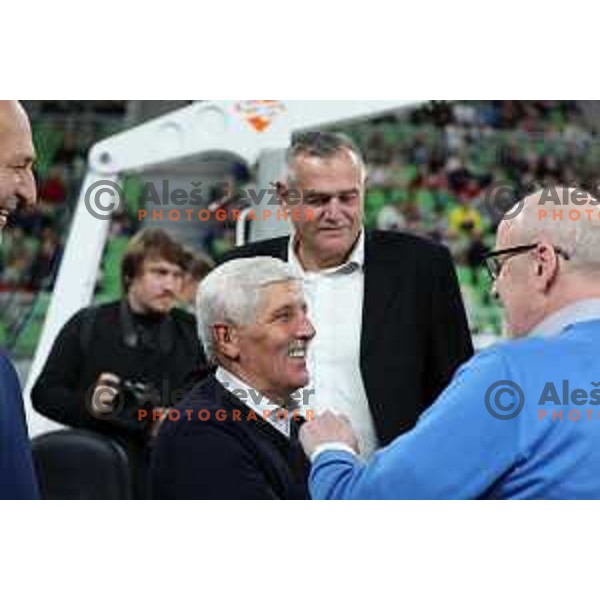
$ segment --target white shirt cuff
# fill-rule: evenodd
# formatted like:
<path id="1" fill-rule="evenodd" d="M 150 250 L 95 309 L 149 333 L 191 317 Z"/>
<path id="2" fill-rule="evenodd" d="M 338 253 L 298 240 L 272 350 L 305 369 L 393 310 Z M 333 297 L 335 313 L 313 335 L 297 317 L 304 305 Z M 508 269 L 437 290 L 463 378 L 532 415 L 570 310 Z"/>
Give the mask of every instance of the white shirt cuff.
<path id="1" fill-rule="evenodd" d="M 326 442 L 317 446 L 317 447 L 313 452 L 310 457 L 310 463 L 314 462 L 320 455 L 328 451 L 342 451 L 350 453 L 354 457 L 359 458 L 355 450 L 347 444 L 342 442 Z"/>

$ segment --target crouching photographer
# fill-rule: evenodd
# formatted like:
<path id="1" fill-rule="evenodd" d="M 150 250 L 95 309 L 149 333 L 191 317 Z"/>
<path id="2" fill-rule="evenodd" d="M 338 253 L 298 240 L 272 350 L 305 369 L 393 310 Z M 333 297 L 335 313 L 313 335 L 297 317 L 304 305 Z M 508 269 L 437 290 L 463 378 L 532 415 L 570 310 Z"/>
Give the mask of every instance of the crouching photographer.
<path id="1" fill-rule="evenodd" d="M 132 238 L 123 258 L 121 272 L 124 295 L 122 300 L 81 310 L 70 319 L 58 335 L 43 370 L 32 391 L 34 409 L 47 417 L 69 426 L 89 429 L 110 436 L 123 444 L 129 455 L 134 481 L 134 497 L 145 498 L 146 469 L 150 447 L 160 422 L 138 419 L 139 408 L 171 406 L 177 400 L 177 392 L 183 388 L 189 373 L 203 364 L 204 359 L 197 335 L 195 317 L 176 308 L 188 259 L 185 250 L 165 232 L 159 229 L 146 229 Z"/>

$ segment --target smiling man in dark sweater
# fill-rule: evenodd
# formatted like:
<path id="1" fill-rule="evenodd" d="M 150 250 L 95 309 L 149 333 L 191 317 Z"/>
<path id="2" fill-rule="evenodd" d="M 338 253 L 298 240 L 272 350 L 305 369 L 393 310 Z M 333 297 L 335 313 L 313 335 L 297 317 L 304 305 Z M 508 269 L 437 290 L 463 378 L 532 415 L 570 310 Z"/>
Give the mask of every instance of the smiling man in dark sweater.
<path id="1" fill-rule="evenodd" d="M 307 316 L 307 309 L 300 284 L 283 261 L 267 257 L 234 260 L 218 268 L 204 279 L 197 300 L 197 316 L 200 334 L 208 358 L 218 367 L 215 374 L 196 386 L 181 404 L 170 411 L 159 435 L 153 458 L 152 477 L 154 497 L 160 499 L 304 499 L 308 497 L 306 482 L 308 464 L 297 439 L 302 403 L 298 390 L 307 384 L 309 379 L 306 363 L 306 351 L 315 331 Z"/>

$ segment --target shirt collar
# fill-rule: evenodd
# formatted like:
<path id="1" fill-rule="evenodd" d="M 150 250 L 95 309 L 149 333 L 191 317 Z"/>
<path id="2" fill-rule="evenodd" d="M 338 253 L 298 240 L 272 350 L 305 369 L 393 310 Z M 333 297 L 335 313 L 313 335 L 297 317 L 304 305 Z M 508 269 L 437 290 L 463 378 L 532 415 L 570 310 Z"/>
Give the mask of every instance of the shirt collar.
<path id="1" fill-rule="evenodd" d="M 528 337 L 550 337 L 558 334 L 567 327 L 574 324 L 582 322 L 600 319 L 600 298 L 596 299 L 588 299 L 579 301 L 572 303 L 550 315 L 535 327 L 530 333 Z"/>
<path id="2" fill-rule="evenodd" d="M 270 424 L 281 433 L 287 437 L 290 437 L 290 424 L 289 419 L 279 418 L 277 410 L 280 416 L 285 408 L 273 402 L 268 398 L 261 394 L 257 403 L 256 399 L 259 393 L 224 367 L 219 366 L 215 373 L 215 377 L 223 387 L 254 412 L 262 419 Z M 245 397 L 239 397 L 233 392 L 239 390 L 245 392 Z M 265 419 L 264 414 L 266 410 L 271 411 L 269 417 Z M 292 411 L 287 409 L 290 416 Z"/>
<path id="3" fill-rule="evenodd" d="M 318 271 L 321 274 L 348 273 L 361 269 L 362 270 L 364 266 L 365 242 L 365 233 L 364 228 L 362 228 L 359 237 L 347 261 L 340 265 Z M 295 232 L 290 238 L 288 245 L 288 262 L 294 273 L 301 276 L 305 276 L 308 274 L 304 269 L 296 253 L 297 237 Z"/>

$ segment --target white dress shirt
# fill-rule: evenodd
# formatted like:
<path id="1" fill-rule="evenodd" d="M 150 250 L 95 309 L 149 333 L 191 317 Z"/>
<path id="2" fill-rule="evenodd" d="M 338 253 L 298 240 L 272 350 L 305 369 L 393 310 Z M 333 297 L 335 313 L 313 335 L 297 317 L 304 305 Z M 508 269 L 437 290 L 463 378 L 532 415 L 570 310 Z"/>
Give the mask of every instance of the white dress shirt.
<path id="1" fill-rule="evenodd" d="M 290 420 L 294 415 L 294 409 L 287 409 L 288 418 L 281 418 L 285 408 L 273 402 L 268 398 L 261 394 L 229 371 L 219 366 L 216 371 L 215 376 L 218 382 L 237 398 L 241 402 L 256 413 L 257 417 L 263 419 L 286 437 L 290 438 Z M 265 419 L 265 411 L 270 411 L 270 415 Z M 299 409 L 297 414 L 301 414 Z"/>
<path id="2" fill-rule="evenodd" d="M 317 415 L 327 409 L 347 415 L 357 435 L 362 457 L 369 457 L 377 448 L 377 437 L 360 370 L 360 352 L 364 287 L 364 254 L 365 236 L 363 230 L 347 262 L 339 266 L 315 272 L 306 272 L 296 256 L 294 235 L 290 240 L 288 251 L 288 262 L 294 274 L 302 281 L 308 308 L 308 314 L 316 330 L 316 335 L 309 346 L 308 363 L 310 382 L 301 397 L 307 400 L 307 404 L 302 407 L 304 411 L 308 408 L 314 410 Z"/>

